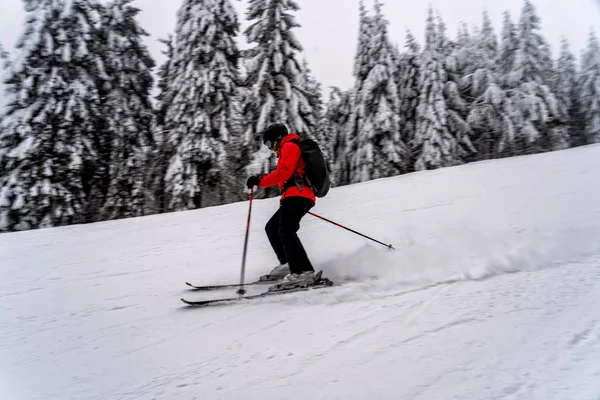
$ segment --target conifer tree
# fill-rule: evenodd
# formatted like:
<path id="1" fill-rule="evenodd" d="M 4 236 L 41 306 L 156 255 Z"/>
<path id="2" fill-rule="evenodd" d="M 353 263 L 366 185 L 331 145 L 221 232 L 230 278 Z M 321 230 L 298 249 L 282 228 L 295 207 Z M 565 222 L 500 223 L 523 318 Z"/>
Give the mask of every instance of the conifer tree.
<path id="1" fill-rule="evenodd" d="M 394 59 L 394 50 L 390 42 L 388 32 L 388 23 L 383 15 L 381 2 L 375 1 L 375 14 L 372 18 L 371 23 L 372 31 L 370 31 L 367 51 L 370 68 L 358 69 L 362 73 L 366 73 L 366 77 L 358 76 L 355 88 L 355 112 L 353 117 L 350 135 L 356 141 L 350 164 L 350 182 L 359 182 L 401 174 L 408 170 L 408 148 L 401 138 L 400 131 L 400 97 L 398 93 L 398 84 L 395 79 L 397 65 Z M 360 54 L 357 59 L 364 58 Z"/>
<path id="2" fill-rule="evenodd" d="M 106 78 L 101 86 L 103 116 L 106 120 L 107 132 L 110 138 L 107 149 L 108 157 L 107 177 L 108 183 L 107 197 L 102 209 L 102 218 L 107 219 L 144 215 L 147 203 L 146 182 L 146 169 L 150 149 L 153 144 L 152 130 L 153 126 L 153 108 L 150 100 L 153 83 L 152 68 L 156 65 L 143 42 L 143 37 L 149 34 L 139 26 L 136 17 L 140 10 L 130 5 L 133 0 L 114 0 L 103 11 L 101 30 Z"/>
<path id="3" fill-rule="evenodd" d="M 512 20 L 509 12 L 508 11 L 503 14 L 504 16 L 499 53 L 497 61 L 498 69 L 503 87 L 507 86 L 508 75 L 512 69 L 516 54 L 518 43 L 517 31 L 515 25 Z"/>
<path id="4" fill-rule="evenodd" d="M 498 40 L 495 31 L 488 13 L 484 11 L 483 18 L 483 22 L 481 32 L 479 36 L 478 47 L 482 54 L 484 65 L 488 70 L 494 70 L 498 54 L 499 48 Z"/>
<path id="5" fill-rule="evenodd" d="M 470 106 L 464 97 L 465 87 L 464 81 L 465 69 L 465 65 L 460 63 L 457 57 L 460 48 L 460 44 L 449 39 L 446 35 L 446 26 L 439 12 L 436 19 L 437 31 L 437 46 L 442 58 L 442 66 L 445 71 L 445 79 L 443 92 L 447 111 L 446 120 L 446 125 L 449 132 L 455 139 L 457 143 L 457 162 L 461 162 L 477 151 L 471 141 L 472 131 L 466 120 Z M 468 34 L 468 31 L 464 30 L 466 35 L 464 39 L 467 46 L 472 41 Z"/>
<path id="6" fill-rule="evenodd" d="M 333 186 L 338 186 L 349 183 L 349 173 L 348 169 L 349 161 L 346 150 L 346 133 L 348 129 L 350 118 L 352 112 L 350 91 L 343 91 L 337 87 L 331 87 L 328 102 L 327 102 L 324 115 L 319 125 L 319 129 L 327 129 L 326 139 L 325 154 L 329 165 L 330 177 Z"/>
<path id="7" fill-rule="evenodd" d="M 301 86 L 305 92 L 305 96 L 310 104 L 313 115 L 311 116 L 318 120 L 323 116 L 323 108 L 324 106 L 322 96 L 322 85 L 314 76 L 306 59 L 304 59 L 302 66 L 302 77 Z"/>
<path id="8" fill-rule="evenodd" d="M 102 61 L 98 56 L 96 28 L 99 5 L 90 0 L 42 0 L 35 2 L 26 2 L 27 20 L 25 30 L 17 46 L 20 53 L 11 70 L 5 84 L 11 99 L 3 123 L 0 145 L 3 154 L 0 162 L 3 175 L 0 179 L 0 224 L 4 230 L 13 230 L 57 226 L 94 220 L 96 210 L 87 209 L 97 185 L 96 145 L 99 135 L 103 135 L 100 122 L 100 98 L 94 77 L 101 75 Z"/>
<path id="9" fill-rule="evenodd" d="M 228 175 L 228 153 L 232 137 L 237 134 L 234 124 L 236 120 L 235 100 L 239 83 L 238 68 L 239 52 L 235 39 L 239 26 L 237 14 L 229 0 L 184 0 L 178 14 L 170 77 L 169 92 L 163 96 L 171 101 L 166 110 L 164 125 L 169 130 L 168 137 L 174 153 L 170 160 L 165 179 L 169 210 L 181 210 L 222 204 L 229 199 L 223 183 Z"/>
<path id="10" fill-rule="evenodd" d="M 445 50 L 440 46 L 445 40 L 438 30 L 432 9 L 430 7 L 426 28 L 425 48 L 422 56 L 419 86 L 419 104 L 417 108 L 416 133 L 410 147 L 416 152 L 415 170 L 432 169 L 460 164 L 460 152 L 458 140 L 452 135 L 450 130 L 449 109 L 444 91 L 448 79 L 448 75 L 445 66 Z"/>
<path id="11" fill-rule="evenodd" d="M 579 101 L 577 90 L 577 69 L 574 55 L 571 53 L 569 44 L 566 38 L 562 38 L 559 57 L 556 64 L 554 82 L 556 94 L 560 111 L 566 120 L 568 125 L 568 132 L 571 146 L 578 146 L 586 143 L 583 134 L 583 128 L 581 124 Z"/>
<path id="12" fill-rule="evenodd" d="M 419 93 L 420 55 L 420 46 L 411 31 L 407 31 L 405 45 L 406 51 L 400 55 L 399 60 L 398 72 L 399 90 L 401 101 L 400 107 L 402 139 L 405 143 L 410 143 L 414 138 L 416 126 L 416 112 L 418 104 Z"/>
<path id="13" fill-rule="evenodd" d="M 358 39 L 353 68 L 353 75 L 358 83 L 365 80 L 369 72 L 373 67 L 373 61 L 370 54 L 370 48 L 374 31 L 374 19 L 366 10 L 363 0 L 359 0 L 359 26 Z"/>
<path id="14" fill-rule="evenodd" d="M 166 47 L 161 52 L 166 58 L 160 67 L 158 73 L 158 95 L 156 96 L 155 123 L 153 134 L 153 146 L 149 162 L 149 179 L 152 196 L 150 200 L 149 213 L 161 213 L 167 211 L 167 205 L 165 179 L 169 161 L 173 155 L 173 146 L 167 139 L 172 126 L 166 125 L 166 117 L 168 108 L 172 103 L 174 91 L 170 90 L 170 84 L 174 80 L 173 76 L 174 38 L 170 33 L 166 38 L 160 38 L 159 41 Z"/>
<path id="15" fill-rule="evenodd" d="M 470 49 L 463 62 L 468 63 L 467 73 L 464 78 L 467 83 L 468 89 L 467 93 L 470 98 L 474 99 L 471 104 L 467 121 L 474 132 L 474 141 L 478 151 L 478 159 L 484 159 L 491 158 L 505 154 L 505 149 L 513 142 L 515 129 L 511 116 L 514 105 L 502 86 L 502 67 L 498 61 L 499 48 L 496 36 L 488 14 L 484 13 L 482 29 L 479 34 L 472 38 Z M 506 14 L 504 35 L 509 38 L 512 29 L 508 18 Z"/>
<path id="16" fill-rule="evenodd" d="M 373 61 L 370 55 L 370 48 L 374 31 L 374 18 L 367 12 L 363 0 L 359 0 L 359 25 L 357 43 L 353 67 L 354 85 L 347 96 L 350 101 L 350 116 L 345 128 L 335 140 L 334 151 L 336 162 L 336 178 L 338 185 L 345 185 L 350 183 L 352 176 L 351 160 L 353 159 L 358 148 L 358 130 L 356 126 L 356 122 L 360 117 L 357 105 L 360 100 L 358 95 L 362 87 L 364 81 L 367 79 L 369 72 L 373 67 Z"/>
<path id="17" fill-rule="evenodd" d="M 588 46 L 583 56 L 581 75 L 579 85 L 579 99 L 581 106 L 584 129 L 584 134 L 588 143 L 600 143 L 600 45 L 597 36 L 593 30 L 589 36 L 589 41 Z"/>
<path id="18" fill-rule="evenodd" d="M 556 84 L 556 95 L 561 107 L 567 110 L 571 108 L 575 94 L 577 73 L 576 69 L 575 58 L 570 49 L 567 39 L 563 37 L 561 40 L 561 44 L 559 57 L 557 61 L 556 74 L 554 80 Z"/>
<path id="19" fill-rule="evenodd" d="M 561 122 L 557 101 L 555 96 L 551 89 L 551 84 L 548 80 L 547 67 L 547 45 L 540 33 L 540 20 L 533 5 L 529 0 L 525 0 L 519 24 L 519 30 L 518 43 L 513 64 L 508 76 L 507 83 L 510 89 L 509 94 L 517 105 L 519 113 L 518 120 L 517 153 L 529 153 L 562 148 L 566 147 L 568 138 Z"/>
<path id="20" fill-rule="evenodd" d="M 348 184 L 350 179 L 350 172 L 349 167 L 351 157 L 347 150 L 348 146 L 347 141 L 353 108 L 352 90 L 344 91 L 336 87 L 332 87 L 326 110 L 326 118 L 329 131 L 330 143 L 330 157 L 332 161 L 331 170 L 331 174 L 332 185 L 339 186 Z"/>
<path id="21" fill-rule="evenodd" d="M 174 79 L 173 71 L 175 70 L 174 62 L 175 44 L 175 40 L 172 34 L 168 34 L 166 38 L 160 38 L 158 41 L 163 44 L 165 48 L 161 52 L 165 57 L 165 61 L 160 65 L 158 73 L 158 84 L 157 82 L 158 94 L 156 97 L 157 104 L 155 113 L 156 117 L 156 124 L 158 128 L 162 128 L 155 135 L 167 128 L 166 125 L 166 118 L 169 105 L 173 100 L 172 96 L 176 93 L 169 88 Z M 155 140 L 159 141 L 163 135 L 155 136 Z"/>

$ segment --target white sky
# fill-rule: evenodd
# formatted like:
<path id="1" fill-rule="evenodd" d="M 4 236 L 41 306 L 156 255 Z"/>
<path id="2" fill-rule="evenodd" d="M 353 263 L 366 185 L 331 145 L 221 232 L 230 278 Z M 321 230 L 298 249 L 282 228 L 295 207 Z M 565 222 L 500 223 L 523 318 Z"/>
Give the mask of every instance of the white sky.
<path id="1" fill-rule="evenodd" d="M 326 87 L 332 85 L 346 89 L 353 84 L 352 69 L 358 26 L 358 0 L 297 0 L 302 8 L 297 14 L 297 18 L 302 27 L 297 30 L 297 34 L 305 49 L 305 54 L 316 78 Z M 447 25 L 449 34 L 454 37 L 459 24 L 464 21 L 471 25 L 480 23 L 483 10 L 488 10 L 498 34 L 501 32 L 502 12 L 508 9 L 517 22 L 524 0 L 383 0 L 385 13 L 390 23 L 391 38 L 400 45 L 404 44 L 406 27 L 412 30 L 419 42 L 423 42 L 425 20 L 429 4 L 438 9 Z M 542 21 L 542 31 L 557 52 L 560 36 L 565 35 L 569 40 L 576 57 L 586 45 L 589 31 L 594 26 L 600 35 L 600 0 L 533 0 Z M 140 23 L 151 35 L 147 43 L 154 58 L 159 64 L 165 59 L 161 53 L 162 45 L 156 41 L 173 30 L 180 0 L 137 0 L 134 4 L 142 10 L 139 17 Z M 3 5 L 0 17 L 0 40 L 10 52 L 23 29 L 24 13 L 21 0 L 2 0 Z M 232 0 L 238 9 L 241 22 L 246 26 L 245 17 L 246 0 Z M 371 6 L 373 0 L 365 0 L 366 6 Z"/>

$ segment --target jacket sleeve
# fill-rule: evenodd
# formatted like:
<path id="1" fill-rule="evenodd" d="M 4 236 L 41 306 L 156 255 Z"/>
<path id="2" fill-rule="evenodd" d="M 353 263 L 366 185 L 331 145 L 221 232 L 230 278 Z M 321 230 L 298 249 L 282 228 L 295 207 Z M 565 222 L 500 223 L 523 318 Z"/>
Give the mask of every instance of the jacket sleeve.
<path id="1" fill-rule="evenodd" d="M 283 185 L 287 180 L 291 178 L 297 167 L 300 159 L 301 153 L 299 146 L 291 145 L 287 143 L 283 145 L 281 152 L 281 162 L 278 164 L 277 169 L 262 178 L 258 187 L 265 188 L 277 185 Z"/>

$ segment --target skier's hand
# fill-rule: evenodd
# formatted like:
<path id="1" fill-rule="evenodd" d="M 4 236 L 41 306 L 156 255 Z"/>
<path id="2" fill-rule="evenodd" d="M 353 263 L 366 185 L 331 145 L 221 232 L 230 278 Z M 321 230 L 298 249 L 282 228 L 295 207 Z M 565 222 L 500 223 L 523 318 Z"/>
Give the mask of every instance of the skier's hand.
<path id="1" fill-rule="evenodd" d="M 260 178 L 258 176 L 254 175 L 249 177 L 246 183 L 247 188 L 250 189 L 255 186 L 258 186 L 260 182 Z"/>

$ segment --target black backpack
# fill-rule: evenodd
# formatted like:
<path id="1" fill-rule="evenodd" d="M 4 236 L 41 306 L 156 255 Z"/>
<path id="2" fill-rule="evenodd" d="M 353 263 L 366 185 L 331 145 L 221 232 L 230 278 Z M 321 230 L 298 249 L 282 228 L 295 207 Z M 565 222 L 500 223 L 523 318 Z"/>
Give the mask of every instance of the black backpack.
<path id="1" fill-rule="evenodd" d="M 315 196 L 321 198 L 326 196 L 330 188 L 330 177 L 326 162 L 322 152 L 317 142 L 311 139 L 303 139 L 299 141 L 297 139 L 289 141 L 298 144 L 301 150 L 302 158 L 305 163 L 305 176 L 304 174 L 305 183 L 312 189 L 315 194 Z"/>

